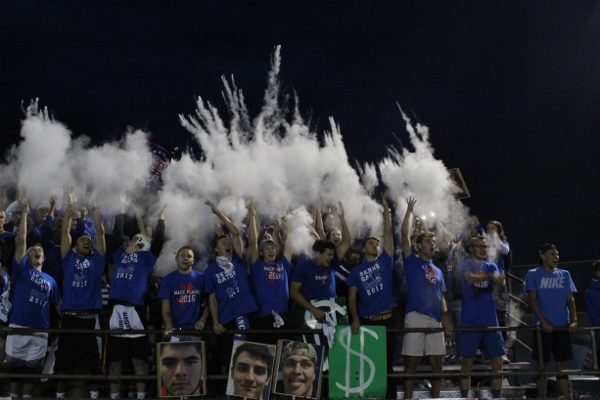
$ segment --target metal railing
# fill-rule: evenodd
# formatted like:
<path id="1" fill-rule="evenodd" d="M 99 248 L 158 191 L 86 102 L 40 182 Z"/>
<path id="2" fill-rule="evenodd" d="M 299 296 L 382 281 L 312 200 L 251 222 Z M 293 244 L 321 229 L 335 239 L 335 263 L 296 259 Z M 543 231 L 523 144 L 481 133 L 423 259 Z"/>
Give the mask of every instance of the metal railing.
<path id="1" fill-rule="evenodd" d="M 591 375 L 600 376 L 594 332 L 600 329 L 600 325 L 591 327 L 578 327 L 572 332 L 585 331 L 590 333 L 593 364 L 593 369 L 589 370 L 583 369 L 556 371 L 546 370 L 542 351 L 537 352 L 540 358 L 537 364 L 537 368 L 521 369 L 514 371 L 493 372 L 487 371 L 472 371 L 468 373 L 444 371 L 440 373 L 424 372 L 407 373 L 403 372 L 388 372 L 388 378 L 458 378 L 466 376 L 479 377 L 535 376 L 554 375 Z M 15 379 L 19 378 L 61 380 L 108 381 L 113 380 L 156 380 L 157 375 L 124 375 L 116 376 L 108 375 L 64 374 L 44 374 L 0 372 L 0 379 Z M 104 329 L 91 330 L 77 329 L 39 329 L 0 327 L 0 333 L 9 334 L 28 334 L 45 332 L 53 334 L 66 334 L 119 335 L 143 332 L 147 334 L 162 335 L 165 331 L 156 329 L 138 330 Z M 278 336 L 283 338 L 287 338 L 305 334 L 320 334 L 321 330 L 309 329 L 279 329 L 275 330 L 228 330 L 222 334 L 230 335 L 243 334 Z M 536 346 L 541 350 L 542 342 L 542 330 L 532 327 L 498 327 L 476 328 L 456 327 L 452 333 L 469 332 L 490 332 L 505 331 L 534 332 L 536 336 Z M 445 331 L 443 328 L 388 328 L 388 333 L 429 332 Z M 206 337 L 215 334 L 211 329 L 200 330 L 176 330 L 174 334 Z M 225 380 L 229 375 L 207 375 L 207 380 Z M 567 331 L 569 328 L 556 328 L 555 331 Z M 327 373 L 323 373 L 323 378 L 327 380 Z"/>

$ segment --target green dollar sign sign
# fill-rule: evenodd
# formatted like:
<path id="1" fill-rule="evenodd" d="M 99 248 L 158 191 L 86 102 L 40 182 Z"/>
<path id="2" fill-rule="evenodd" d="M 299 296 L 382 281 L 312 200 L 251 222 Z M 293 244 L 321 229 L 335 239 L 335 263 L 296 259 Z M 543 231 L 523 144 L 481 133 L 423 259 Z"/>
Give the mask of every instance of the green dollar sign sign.
<path id="1" fill-rule="evenodd" d="M 353 349 L 350 346 L 352 335 L 350 327 L 344 327 L 338 331 L 338 339 L 340 344 L 346 351 L 346 359 L 345 384 L 335 382 L 337 388 L 344 391 L 346 397 L 352 394 L 358 394 L 362 396 L 366 388 L 370 386 L 375 376 L 375 365 L 372 359 L 364 354 L 364 334 L 367 333 L 377 341 L 379 338 L 376 332 L 368 328 L 364 327 L 360 327 L 360 352 Z M 351 356 L 355 356 L 359 358 L 359 378 L 356 386 L 351 386 Z M 368 366 L 369 375 L 365 381 L 365 362 Z"/>

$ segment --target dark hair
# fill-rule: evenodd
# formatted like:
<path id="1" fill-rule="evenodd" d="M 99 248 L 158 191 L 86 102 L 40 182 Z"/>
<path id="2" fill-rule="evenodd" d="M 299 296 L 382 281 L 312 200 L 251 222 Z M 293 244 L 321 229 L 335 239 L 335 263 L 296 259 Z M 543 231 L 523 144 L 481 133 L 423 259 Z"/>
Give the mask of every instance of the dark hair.
<path id="1" fill-rule="evenodd" d="M 549 243 L 545 243 L 541 245 L 538 251 L 538 255 L 540 263 L 540 265 L 543 265 L 543 262 L 542 257 L 544 253 L 550 250 L 557 250 L 556 246 L 553 244 Z"/>
<path id="2" fill-rule="evenodd" d="M 416 242 L 417 244 L 421 244 L 424 238 L 433 238 L 437 235 L 433 232 L 429 231 L 426 232 L 422 232 L 418 234 L 416 238 Z"/>
<path id="3" fill-rule="evenodd" d="M 596 273 L 600 271 L 600 260 L 595 260 L 597 261 L 594 261 L 592 265 L 593 265 L 594 268 Z"/>
<path id="4" fill-rule="evenodd" d="M 195 251 L 192 247 L 188 245 L 185 245 L 178 249 L 178 250 L 176 254 L 176 258 L 180 253 L 180 252 L 184 250 L 188 250 L 192 251 L 192 252 L 195 258 Z"/>
<path id="5" fill-rule="evenodd" d="M 227 234 L 220 233 L 222 234 L 216 234 L 211 241 L 211 250 L 214 254 L 214 250 L 217 246 L 219 240 L 229 237 Z"/>
<path id="6" fill-rule="evenodd" d="M 268 376 L 271 376 L 272 369 L 274 356 L 271 353 L 266 345 L 254 343 L 245 342 L 237 347 L 233 355 L 232 368 L 234 368 L 237 363 L 237 359 L 242 352 L 247 352 L 251 356 L 263 360 L 267 365 L 267 370 Z"/>
<path id="7" fill-rule="evenodd" d="M 507 237 L 504 231 L 503 226 L 501 222 L 497 220 L 491 220 L 487 222 L 486 227 L 491 224 L 495 226 L 499 237 L 502 241 L 508 241 Z"/>
<path id="8" fill-rule="evenodd" d="M 193 346 L 197 352 L 198 354 L 202 355 L 202 343 L 199 341 L 181 341 L 179 342 L 167 342 L 161 343 L 160 349 L 161 353 L 161 357 L 162 355 L 163 350 L 164 352 L 165 347 L 172 345 L 173 347 L 184 346 Z"/>
<path id="9" fill-rule="evenodd" d="M 549 250 L 557 250 L 557 247 L 553 244 L 549 243 L 545 243 L 541 245 L 539 249 L 539 253 L 540 257 L 542 255 Z"/>
<path id="10" fill-rule="evenodd" d="M 378 242 L 379 243 L 381 242 L 379 238 L 373 236 L 369 236 L 363 240 L 361 248 L 365 248 L 364 247 L 369 240 L 374 240 Z"/>
<path id="11" fill-rule="evenodd" d="M 312 249 L 313 251 L 319 253 L 324 253 L 326 249 L 330 249 L 334 251 L 336 250 L 336 247 L 334 243 L 328 240 L 317 239 L 314 243 L 313 242 Z"/>

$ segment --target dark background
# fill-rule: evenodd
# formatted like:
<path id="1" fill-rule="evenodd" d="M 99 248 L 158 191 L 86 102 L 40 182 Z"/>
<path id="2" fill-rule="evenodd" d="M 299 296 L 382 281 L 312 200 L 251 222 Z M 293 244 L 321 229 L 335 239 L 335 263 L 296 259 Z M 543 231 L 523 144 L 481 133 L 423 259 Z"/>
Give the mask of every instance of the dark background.
<path id="1" fill-rule="evenodd" d="M 504 223 L 517 263 L 535 263 L 538 244 L 549 240 L 558 246 L 563 260 L 591 259 L 599 256 L 597 224 L 600 218 L 600 195 L 598 190 L 600 114 L 600 7 L 598 1 L 416 1 L 406 2 L 340 1 L 184 2 L 126 1 L 0 1 L 0 124 L 2 147 L 19 142 L 21 103 L 36 97 L 77 135 L 89 135 L 96 144 L 120 137 L 129 125 L 152 132 L 154 141 L 168 147 L 185 146 L 192 141 L 189 133 L 179 125 L 178 114 L 194 112 L 194 96 L 199 95 L 222 107 L 220 74 L 235 75 L 237 85 L 243 89 L 252 116 L 259 110 L 273 47 L 281 43 L 283 60 L 281 76 L 286 88 L 297 90 L 303 115 L 311 116 L 319 131 L 327 127 L 328 115 L 339 121 L 350 158 L 362 161 L 379 161 L 386 153 L 386 146 L 397 144 L 394 134 L 405 144 L 409 141 L 396 102 L 430 127 L 435 154 L 450 168 L 459 166 L 473 197 L 465 202 L 482 221 L 495 217 Z"/>

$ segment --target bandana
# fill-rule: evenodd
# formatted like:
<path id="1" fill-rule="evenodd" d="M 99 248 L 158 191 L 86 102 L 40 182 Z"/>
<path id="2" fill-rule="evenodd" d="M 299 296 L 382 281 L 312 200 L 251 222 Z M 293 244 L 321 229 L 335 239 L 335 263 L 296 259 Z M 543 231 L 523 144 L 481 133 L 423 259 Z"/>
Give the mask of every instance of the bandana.
<path id="1" fill-rule="evenodd" d="M 234 266 L 233 265 L 230 258 L 223 256 L 216 256 L 216 261 L 219 267 L 222 269 L 227 273 L 231 273 L 231 270 L 232 272 Z"/>

